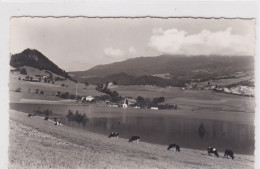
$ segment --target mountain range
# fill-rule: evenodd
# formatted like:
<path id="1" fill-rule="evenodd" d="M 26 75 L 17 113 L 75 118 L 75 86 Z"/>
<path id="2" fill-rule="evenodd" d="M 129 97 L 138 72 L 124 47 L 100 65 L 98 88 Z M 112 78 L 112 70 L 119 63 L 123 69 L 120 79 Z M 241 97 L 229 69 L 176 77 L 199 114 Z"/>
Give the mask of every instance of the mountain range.
<path id="1" fill-rule="evenodd" d="M 122 85 L 139 85 L 178 86 L 182 86 L 193 79 L 205 80 L 217 78 L 225 78 L 232 77 L 237 73 L 245 73 L 254 71 L 254 57 L 250 56 L 194 56 L 172 55 L 163 55 L 155 57 L 139 57 L 126 60 L 121 62 L 117 62 L 109 64 L 96 66 L 88 70 L 84 71 L 67 72 L 59 67 L 40 52 L 34 49 L 27 49 L 22 52 L 17 54 L 11 55 L 10 65 L 16 68 L 24 66 L 34 67 L 40 70 L 47 70 L 69 79 L 94 84 L 109 82 L 113 82 Z"/>
<path id="2" fill-rule="evenodd" d="M 232 76 L 238 72 L 246 72 L 254 70 L 254 57 L 250 56 L 183 56 L 161 55 L 163 56 L 151 57 L 141 57 L 105 65 L 100 65 L 96 66 L 91 69 L 85 71 L 69 72 L 72 77 L 80 81 L 88 81 L 92 83 L 98 83 L 108 81 L 116 81 L 120 84 L 155 84 L 176 85 L 176 83 L 182 84 L 187 81 L 190 81 L 190 79 L 199 79 L 204 80 L 212 78 L 225 77 Z"/>

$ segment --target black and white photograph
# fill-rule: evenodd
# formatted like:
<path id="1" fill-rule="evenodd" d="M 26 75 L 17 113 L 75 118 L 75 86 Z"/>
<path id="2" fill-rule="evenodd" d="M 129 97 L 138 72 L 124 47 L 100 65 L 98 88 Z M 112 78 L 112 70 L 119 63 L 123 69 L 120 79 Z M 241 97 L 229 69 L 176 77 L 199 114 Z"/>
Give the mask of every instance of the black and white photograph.
<path id="1" fill-rule="evenodd" d="M 8 169 L 43 169 L 47 168 L 110 169 L 118 168 L 133 169 L 139 168 L 146 169 L 156 168 L 161 169 L 192 169 L 196 168 L 207 169 L 253 169 L 255 164 L 255 123 L 256 93 L 255 88 L 256 18 L 198 17 L 160 17 L 154 16 L 130 17 L 48 16 L 14 16 L 10 18 L 9 47 L 8 91 L 9 95 L 9 128 Z"/>

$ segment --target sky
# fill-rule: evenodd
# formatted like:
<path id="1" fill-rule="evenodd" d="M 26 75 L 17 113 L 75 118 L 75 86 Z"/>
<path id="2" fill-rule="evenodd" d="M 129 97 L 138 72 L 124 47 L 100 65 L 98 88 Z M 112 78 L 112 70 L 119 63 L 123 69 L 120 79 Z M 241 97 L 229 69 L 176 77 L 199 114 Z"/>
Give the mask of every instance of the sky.
<path id="1" fill-rule="evenodd" d="M 82 71 L 87 70 L 95 66 L 117 62 L 136 57 L 157 56 L 165 54 L 172 55 L 187 55 L 191 57 L 197 55 L 226 55 L 230 56 L 249 55 L 254 56 L 255 50 L 255 19 L 230 19 L 220 18 L 216 19 L 204 18 L 152 18 L 148 17 L 144 18 L 109 18 L 63 17 L 59 18 L 49 17 L 44 18 L 38 17 L 12 17 L 10 24 L 10 50 L 11 54 L 19 53 L 28 48 L 38 50 L 60 67 L 66 71 Z"/>

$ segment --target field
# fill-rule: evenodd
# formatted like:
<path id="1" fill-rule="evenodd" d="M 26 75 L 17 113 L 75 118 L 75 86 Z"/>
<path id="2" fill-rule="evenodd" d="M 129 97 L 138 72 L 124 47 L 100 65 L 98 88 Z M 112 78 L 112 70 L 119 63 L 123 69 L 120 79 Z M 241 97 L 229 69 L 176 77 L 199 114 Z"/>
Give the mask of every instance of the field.
<path id="1" fill-rule="evenodd" d="M 22 75 L 17 72 L 11 72 L 10 75 L 9 87 L 10 99 L 11 102 L 21 102 L 22 99 L 29 99 L 55 101 L 63 100 L 60 98 L 55 96 L 58 91 L 62 92 L 63 93 L 68 92 L 73 95 L 76 95 L 76 83 L 69 80 L 61 81 L 56 81 L 55 84 L 40 82 L 32 82 L 20 80 L 17 80 L 20 76 L 22 80 L 25 76 L 26 75 Z M 95 90 L 95 85 L 91 85 L 86 88 L 84 84 L 78 82 L 77 87 L 77 94 L 83 96 L 89 96 L 87 95 L 95 96 L 99 96 L 104 94 Z M 39 91 L 44 91 L 44 95 L 36 94 L 34 90 L 39 89 Z M 15 90 L 20 87 L 21 88 L 21 92 L 15 92 Z M 32 73 L 28 71 L 28 73 L 31 77 L 33 73 Z M 65 87 L 62 87 L 61 84 L 65 84 Z M 30 89 L 30 92 L 27 91 Z"/>
<path id="2" fill-rule="evenodd" d="M 230 113 L 235 112 L 250 113 L 254 113 L 255 109 L 255 102 L 254 98 L 240 96 L 236 96 L 228 94 L 223 93 L 219 93 L 209 90 L 198 90 L 190 89 L 184 90 L 180 88 L 165 88 L 150 86 L 116 86 L 110 90 L 115 90 L 123 96 L 129 96 L 135 98 L 139 96 L 146 98 L 152 99 L 155 97 L 165 97 L 165 103 L 174 104 L 178 105 L 184 112 L 193 113 L 197 112 L 198 113 L 210 113 L 221 112 Z"/>
<path id="3" fill-rule="evenodd" d="M 45 121 L 38 117 L 29 118 L 23 113 L 16 111 L 10 110 L 10 137 L 9 158 L 9 168 L 81 168 L 166 168 L 177 168 L 181 169 L 194 168 L 210 168 L 214 169 L 225 168 L 229 169 L 232 168 L 236 169 L 253 168 L 254 162 L 254 157 L 249 155 L 240 155 L 236 154 L 234 160 L 223 158 L 223 152 L 220 152 L 220 158 L 209 156 L 206 151 L 195 150 L 183 148 L 182 147 L 181 152 L 177 153 L 172 151 L 167 151 L 167 145 L 159 145 L 140 142 L 142 143 L 128 143 L 127 139 L 120 138 L 116 139 L 110 139 L 105 136 L 88 132 L 84 132 L 65 126 L 55 126 L 53 122 Z"/>

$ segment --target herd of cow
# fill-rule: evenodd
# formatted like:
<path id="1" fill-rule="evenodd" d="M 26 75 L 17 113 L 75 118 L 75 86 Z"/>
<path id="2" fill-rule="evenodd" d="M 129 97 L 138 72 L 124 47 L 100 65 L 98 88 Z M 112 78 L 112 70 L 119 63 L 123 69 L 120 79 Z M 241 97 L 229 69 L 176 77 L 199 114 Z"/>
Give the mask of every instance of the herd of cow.
<path id="1" fill-rule="evenodd" d="M 168 150 L 173 150 L 177 152 L 178 152 L 182 151 L 180 150 L 180 146 L 176 144 L 170 144 L 167 149 Z M 219 158 L 219 156 L 216 148 L 209 147 L 207 148 L 208 154 L 209 155 L 213 154 Z M 234 158 L 234 154 L 232 150 L 225 150 L 224 157 L 226 157 L 228 158 L 229 155 L 233 160 Z M 129 140 L 129 142 L 135 142 L 139 143 L 140 139 L 140 136 L 132 136 Z M 117 132 L 113 132 L 107 137 L 111 138 L 120 136 L 119 135 L 119 133 Z M 58 119 L 54 118 L 55 125 L 59 125 L 62 126 L 62 123 L 57 121 L 57 120 Z M 34 114 L 28 114 L 28 117 L 35 116 Z M 45 117 L 44 120 L 48 120 L 48 117 Z"/>
<path id="2" fill-rule="evenodd" d="M 177 152 L 180 152 L 181 150 L 179 145 L 175 144 L 170 144 L 167 149 L 168 150 L 173 150 Z M 216 148 L 208 147 L 207 150 L 208 151 L 208 155 L 212 156 L 210 155 L 213 154 L 219 158 L 219 156 Z M 225 150 L 224 157 L 228 157 L 226 158 L 232 157 L 230 158 L 234 159 L 234 154 L 232 150 Z M 140 136 L 132 136 L 129 140 L 129 142 L 137 142 L 137 144 L 140 140 Z M 111 138 L 113 137 L 117 137 L 119 136 L 118 132 L 113 132 L 107 137 Z"/>

